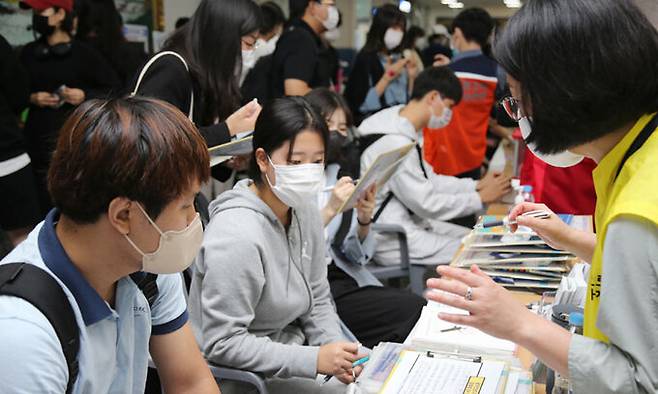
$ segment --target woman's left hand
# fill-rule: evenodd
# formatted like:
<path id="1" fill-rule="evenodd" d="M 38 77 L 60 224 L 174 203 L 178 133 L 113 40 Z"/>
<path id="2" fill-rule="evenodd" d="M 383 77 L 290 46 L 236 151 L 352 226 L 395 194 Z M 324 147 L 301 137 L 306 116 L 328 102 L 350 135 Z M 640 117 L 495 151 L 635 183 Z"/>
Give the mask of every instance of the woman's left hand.
<path id="1" fill-rule="evenodd" d="M 373 212 L 375 207 L 375 203 L 376 189 L 377 185 L 373 184 L 372 186 L 367 189 L 364 195 L 358 202 L 356 206 L 358 220 L 363 223 L 369 223 L 372 219 Z"/>
<path id="2" fill-rule="evenodd" d="M 468 311 L 470 315 L 461 315 L 440 313 L 439 317 L 443 320 L 456 324 L 471 326 L 494 336 L 518 342 L 523 330 L 525 323 L 532 320 L 532 313 L 515 299 L 511 293 L 495 282 L 474 264 L 469 271 L 463 269 L 446 266 L 439 266 L 436 271 L 441 275 L 441 279 L 435 278 L 427 280 L 427 288 L 441 290 L 443 292 L 429 291 L 425 294 L 427 299 Z M 469 288 L 471 289 L 471 300 L 466 299 L 466 295 Z"/>

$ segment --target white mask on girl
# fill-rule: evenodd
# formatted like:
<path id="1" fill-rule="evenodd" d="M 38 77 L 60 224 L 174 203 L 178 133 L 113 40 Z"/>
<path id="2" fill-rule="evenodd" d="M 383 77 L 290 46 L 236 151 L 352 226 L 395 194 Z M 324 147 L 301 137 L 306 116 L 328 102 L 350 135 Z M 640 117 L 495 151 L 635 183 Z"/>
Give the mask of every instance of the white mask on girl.
<path id="1" fill-rule="evenodd" d="M 403 30 L 398 29 L 388 28 L 385 33 L 384 38 L 384 44 L 388 50 L 392 50 L 398 47 L 402 41 L 404 34 Z"/>
<path id="2" fill-rule="evenodd" d="M 273 192 L 283 203 L 292 208 L 297 208 L 317 199 L 317 195 L 320 191 L 323 184 L 324 176 L 324 165 L 321 163 L 314 163 L 294 165 L 275 165 L 268 156 L 270 163 L 274 169 L 276 185 L 273 185 L 266 173 L 266 178 Z"/>

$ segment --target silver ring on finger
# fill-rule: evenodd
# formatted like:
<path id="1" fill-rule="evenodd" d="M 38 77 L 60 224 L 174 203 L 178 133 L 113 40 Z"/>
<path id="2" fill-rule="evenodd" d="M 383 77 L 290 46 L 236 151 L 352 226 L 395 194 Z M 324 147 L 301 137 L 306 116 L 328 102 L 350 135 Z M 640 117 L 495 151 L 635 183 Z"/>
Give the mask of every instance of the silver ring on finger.
<path id="1" fill-rule="evenodd" d="M 464 298 L 469 301 L 471 301 L 473 298 L 473 288 L 471 287 L 467 287 L 466 292 Z"/>

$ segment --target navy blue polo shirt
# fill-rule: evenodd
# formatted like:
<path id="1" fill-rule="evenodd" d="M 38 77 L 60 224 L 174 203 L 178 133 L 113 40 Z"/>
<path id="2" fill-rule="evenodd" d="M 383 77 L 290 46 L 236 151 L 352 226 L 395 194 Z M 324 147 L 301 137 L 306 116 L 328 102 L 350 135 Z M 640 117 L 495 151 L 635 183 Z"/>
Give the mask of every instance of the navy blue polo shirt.
<path id="1" fill-rule="evenodd" d="M 150 336 L 175 332 L 187 322 L 188 318 L 181 274 L 159 275 L 157 281 L 159 293 L 151 309 L 143 294 L 128 276 L 117 282 L 115 308 L 110 307 L 90 285 L 70 260 L 55 233 L 55 225 L 59 216 L 58 210 L 53 210 L 30 234 L 28 238 L 3 259 L 0 263 L 24 262 L 36 265 L 54 276 L 62 287 L 70 301 L 80 330 L 79 373 L 73 393 L 144 393 L 148 361 L 148 347 Z M 12 393 L 61 393 L 65 392 L 68 380 L 68 371 L 58 338 L 48 320 L 33 306 L 22 299 L 10 296 L 0 296 L 0 348 L 2 352 L 0 359 L 0 381 L 9 385 Z"/>

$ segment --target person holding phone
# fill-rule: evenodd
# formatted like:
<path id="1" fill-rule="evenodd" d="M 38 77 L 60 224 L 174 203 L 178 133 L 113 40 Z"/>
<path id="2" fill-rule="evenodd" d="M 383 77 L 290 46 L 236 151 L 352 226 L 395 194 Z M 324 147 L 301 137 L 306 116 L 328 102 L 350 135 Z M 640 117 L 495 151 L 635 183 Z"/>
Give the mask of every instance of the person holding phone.
<path id="1" fill-rule="evenodd" d="M 120 81 L 105 59 L 95 49 L 73 38 L 74 22 L 73 0 L 23 0 L 20 5 L 32 9 L 33 17 L 32 30 L 38 38 L 23 48 L 20 54 L 20 60 L 28 73 L 30 84 L 30 102 L 29 111 L 24 130 L 28 149 L 36 177 L 36 185 L 42 217 L 46 215 L 52 206 L 46 184 L 47 171 L 59 130 L 69 113 L 77 106 L 87 99 L 104 97 L 120 86 Z"/>

